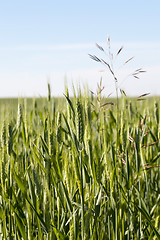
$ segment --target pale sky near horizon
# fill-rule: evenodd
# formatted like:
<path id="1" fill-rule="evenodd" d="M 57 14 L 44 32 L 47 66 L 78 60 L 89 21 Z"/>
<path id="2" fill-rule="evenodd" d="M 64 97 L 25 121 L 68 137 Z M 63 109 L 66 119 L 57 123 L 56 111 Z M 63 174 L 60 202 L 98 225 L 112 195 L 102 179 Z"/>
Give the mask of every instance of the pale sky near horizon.
<path id="1" fill-rule="evenodd" d="M 10 1 L 0 1 L 0 93 L 0 97 L 43 96 L 47 96 L 47 81 L 50 82 L 53 96 L 61 96 L 64 92 L 64 84 L 66 80 L 72 95 L 72 83 L 75 85 L 88 85 L 89 90 L 96 91 L 97 83 L 101 77 L 105 86 L 104 93 L 107 95 L 114 91 L 114 82 L 108 70 L 102 72 L 98 71 L 104 67 L 90 59 L 88 54 L 92 54 L 109 61 L 107 56 L 94 46 L 96 42 L 107 50 L 107 37 L 110 36 L 111 42 L 111 49 L 115 54 L 122 45 L 124 47 L 121 53 L 115 60 L 114 65 L 114 69 L 119 81 L 120 87 L 129 95 L 134 96 L 149 92 L 153 95 L 160 95 L 160 32 L 159 28 L 160 22 L 160 1 L 143 1 L 122 1 L 88 0 L 74 1 L 34 0 L 22 1 L 18 0 Z M 147 71 L 140 76 L 140 80 L 132 77 L 124 78 L 138 68 L 142 68 Z M 133 56 L 133 60 L 124 66 L 123 62 Z"/>

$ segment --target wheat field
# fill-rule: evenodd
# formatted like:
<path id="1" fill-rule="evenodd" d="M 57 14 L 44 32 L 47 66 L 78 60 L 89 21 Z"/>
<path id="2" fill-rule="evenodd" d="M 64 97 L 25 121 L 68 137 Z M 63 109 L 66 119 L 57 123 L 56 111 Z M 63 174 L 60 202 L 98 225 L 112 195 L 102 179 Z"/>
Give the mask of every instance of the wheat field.
<path id="1" fill-rule="evenodd" d="M 74 97 L 70 97 L 67 87 L 62 99 L 51 98 L 49 89 L 47 99 L 36 99 L 0 100 L 0 129 L 1 133 L 0 148 L 0 239 L 23 239 L 27 240 L 42 239 L 50 240 L 59 239 L 95 239 L 99 240 L 106 239 L 110 240 L 139 239 L 160 239 L 160 155 L 159 134 L 160 130 L 159 109 L 159 98 L 148 98 L 144 94 L 138 98 L 130 99 L 123 95 L 118 99 L 118 103 L 102 96 L 100 87 L 95 96 L 89 92 L 82 93 L 79 88 L 78 94 L 74 93 Z"/>

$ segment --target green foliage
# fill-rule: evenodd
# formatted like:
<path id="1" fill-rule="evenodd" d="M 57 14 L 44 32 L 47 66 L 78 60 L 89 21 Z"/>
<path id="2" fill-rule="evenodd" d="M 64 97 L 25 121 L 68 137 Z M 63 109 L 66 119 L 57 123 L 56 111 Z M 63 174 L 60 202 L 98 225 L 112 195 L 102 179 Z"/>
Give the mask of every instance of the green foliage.
<path id="1" fill-rule="evenodd" d="M 0 129 L 1 133 L 0 146 L 0 238 L 4 239 L 76 239 L 118 239 L 160 239 L 160 176 L 159 115 L 159 98 L 149 98 L 144 101 L 136 101 L 136 99 L 129 99 L 124 96 L 119 100 L 118 114 L 114 99 L 106 99 L 101 96 L 101 89 L 95 98 L 86 93 L 84 97 L 81 92 L 73 98 L 69 97 L 68 88 L 64 99 L 52 99 L 49 92 L 48 99 L 20 99 L 12 105 L 10 101 L 0 100 Z"/>

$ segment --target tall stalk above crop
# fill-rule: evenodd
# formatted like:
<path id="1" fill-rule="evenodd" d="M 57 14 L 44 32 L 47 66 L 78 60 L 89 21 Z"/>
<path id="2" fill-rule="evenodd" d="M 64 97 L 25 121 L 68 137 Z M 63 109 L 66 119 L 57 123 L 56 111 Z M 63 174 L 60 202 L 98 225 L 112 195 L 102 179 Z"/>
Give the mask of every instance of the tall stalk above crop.
<path id="1" fill-rule="evenodd" d="M 98 57 L 94 55 L 89 54 L 90 58 L 95 61 L 100 63 L 105 67 L 108 69 L 112 76 L 114 81 L 116 96 L 117 110 L 118 112 L 118 108 L 119 104 L 118 101 L 119 95 L 119 91 L 124 94 L 126 95 L 124 91 L 120 87 L 120 80 L 117 76 L 115 72 L 114 65 L 114 60 L 119 56 L 123 49 L 123 46 L 120 47 L 118 51 L 114 54 L 113 54 L 111 50 L 110 38 L 108 35 L 107 44 L 107 52 L 103 47 L 96 43 L 96 47 L 102 52 L 103 52 L 106 57 L 106 59 Z M 145 72 L 142 68 L 140 68 L 136 70 L 132 73 L 128 75 L 131 76 L 137 79 L 139 79 L 139 74 Z M 124 62 L 123 61 L 123 65 L 125 65 L 133 59 L 135 57 L 131 57 Z"/>

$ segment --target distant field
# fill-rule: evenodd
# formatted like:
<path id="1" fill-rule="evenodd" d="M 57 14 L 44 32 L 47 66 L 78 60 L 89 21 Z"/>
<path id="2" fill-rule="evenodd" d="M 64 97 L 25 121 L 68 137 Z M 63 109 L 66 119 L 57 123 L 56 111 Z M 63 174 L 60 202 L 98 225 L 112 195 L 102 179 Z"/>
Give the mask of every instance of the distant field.
<path id="1" fill-rule="evenodd" d="M 18 104 L 18 103 L 21 104 L 26 107 L 26 109 L 28 113 L 33 110 L 36 105 L 36 109 L 37 108 L 42 110 L 46 106 L 47 102 L 47 98 L 4 98 L 0 98 L 0 119 L 6 118 L 8 115 L 11 116 L 17 116 Z M 63 105 L 65 101 L 65 99 L 61 98 L 55 98 L 53 99 L 52 100 L 52 105 L 54 104 L 58 106 L 58 108 L 62 108 Z"/>
<path id="2" fill-rule="evenodd" d="M 66 95 L 62 98 L 42 98 L 0 99 L 0 223 L 0 239 L 44 239 L 49 240 L 60 239 L 99 239 L 120 240 L 129 239 L 160 239 L 160 145 L 159 141 L 160 133 L 160 127 L 159 110 L 160 98 L 143 97 L 130 99 L 123 96 L 119 99 L 104 99 L 100 92 L 95 98 L 88 92 L 85 96 L 80 92 L 71 99 L 66 89 Z"/>
<path id="3" fill-rule="evenodd" d="M 36 101 L 37 107 L 42 109 L 48 103 L 47 98 L 0 98 L 0 112 L 2 115 L 4 111 L 7 112 L 15 112 L 13 113 L 17 114 L 18 103 L 22 103 L 24 105 L 26 102 L 27 104 L 27 109 L 28 111 L 32 110 L 35 103 Z M 134 106 L 136 103 L 138 108 L 149 106 L 147 107 L 152 108 L 155 101 L 156 102 L 160 102 L 160 97 L 150 97 L 142 98 L 146 100 L 144 101 L 143 99 L 138 105 L 137 103 L 137 99 L 136 97 L 134 98 L 127 98 L 129 102 L 130 100 Z M 63 108 L 66 103 L 65 97 L 55 97 L 57 98 L 52 98 L 52 103 L 54 102 L 58 107 L 59 108 L 63 109 Z M 114 98 L 109 98 L 105 100 L 108 101 L 116 102 L 116 99 Z M 120 97 L 120 104 L 122 104 L 122 101 Z"/>

